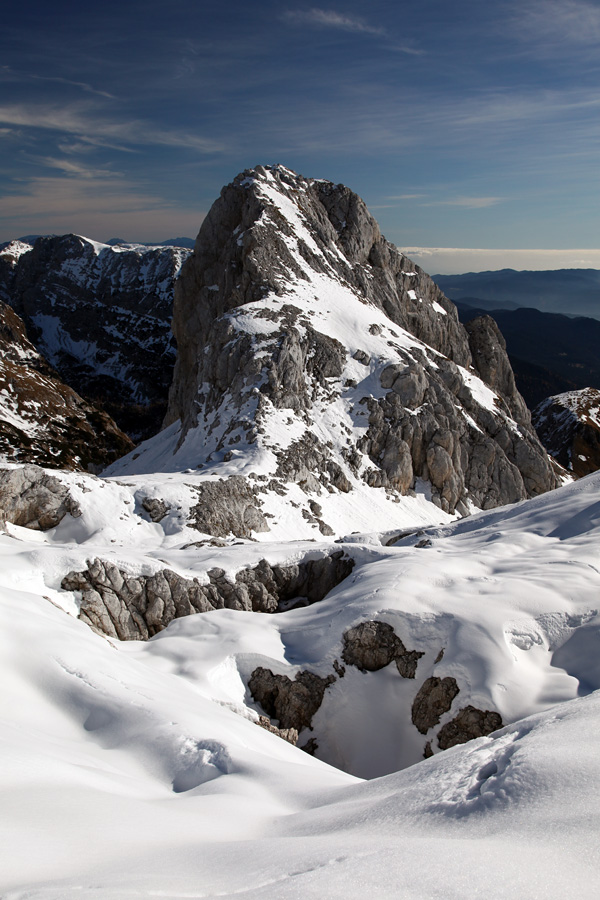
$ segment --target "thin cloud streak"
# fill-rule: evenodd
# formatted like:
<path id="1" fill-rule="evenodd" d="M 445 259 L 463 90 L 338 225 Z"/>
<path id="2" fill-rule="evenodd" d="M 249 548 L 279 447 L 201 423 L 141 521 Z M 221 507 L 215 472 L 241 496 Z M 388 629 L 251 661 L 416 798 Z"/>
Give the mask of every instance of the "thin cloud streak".
<path id="1" fill-rule="evenodd" d="M 14 69 L 9 66 L 5 65 L 0 67 L 0 75 L 3 75 L 3 80 L 7 80 L 15 82 L 22 82 L 35 81 L 45 83 L 53 83 L 76 87 L 85 92 L 108 99 L 117 100 L 116 96 L 108 92 L 96 88 L 86 82 L 72 80 L 64 77 L 44 75 L 22 72 Z"/>
<path id="2" fill-rule="evenodd" d="M 193 134 L 176 130 L 158 129 L 143 121 L 118 122 L 100 118 L 95 118 L 78 108 L 55 107 L 51 108 L 41 105 L 29 106 L 0 106 L 0 122 L 23 127 L 56 131 L 75 135 L 81 140 L 99 143 L 107 140 L 111 142 L 114 149 L 119 149 L 119 144 L 177 146 L 196 150 L 203 153 L 214 153 L 223 149 L 220 144 Z"/>
<path id="3" fill-rule="evenodd" d="M 432 201 L 421 205 L 426 207 L 433 206 L 447 206 L 460 207 L 468 209 L 479 209 L 488 208 L 504 201 L 506 198 L 498 197 L 458 197 L 452 199 Z"/>
<path id="4" fill-rule="evenodd" d="M 308 10 L 291 10 L 282 14 L 282 19 L 292 23 L 313 25 L 356 33 L 360 33 L 383 36 L 386 32 L 382 27 L 370 25 L 360 18 L 343 14 L 332 10 L 326 10 L 318 8 L 313 8 Z"/>
<path id="5" fill-rule="evenodd" d="M 596 45 L 600 43 L 600 8 L 597 3 L 587 2 L 587 0 L 530 0 L 530 2 L 519 2 L 510 21 L 514 33 L 520 40 L 524 40 L 541 50 L 547 49 L 571 52 L 573 46 Z"/>

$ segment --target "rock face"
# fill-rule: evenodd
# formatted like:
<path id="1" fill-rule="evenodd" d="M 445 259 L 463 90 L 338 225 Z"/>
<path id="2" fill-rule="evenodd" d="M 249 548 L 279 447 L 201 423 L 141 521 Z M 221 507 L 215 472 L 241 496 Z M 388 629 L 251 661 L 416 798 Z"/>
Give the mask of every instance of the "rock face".
<path id="1" fill-rule="evenodd" d="M 418 661 L 424 654 L 420 652 L 407 650 L 390 625 L 379 621 L 369 621 L 361 624 L 345 632 L 343 636 L 344 648 L 341 655 L 345 663 L 355 666 L 363 671 L 377 671 L 395 661 L 399 674 L 406 678 L 414 678 Z"/>
<path id="2" fill-rule="evenodd" d="M 230 478 L 202 484 L 197 488 L 198 502 L 191 510 L 190 525 L 205 533 L 220 537 L 224 537 L 231 533 L 238 537 L 246 538 L 251 536 L 252 532 L 264 532 L 269 530 L 267 522 L 259 508 L 261 503 L 254 488 L 242 476 L 231 476 Z"/>
<path id="3" fill-rule="evenodd" d="M 426 680 L 415 697 L 412 708 L 412 721 L 420 733 L 425 734 L 433 727 L 439 723 L 442 715 L 450 710 L 453 700 L 460 691 L 455 678 L 451 677 L 440 678 L 433 676 Z"/>
<path id="4" fill-rule="evenodd" d="M 445 513 L 466 512 L 469 503 L 486 509 L 551 489 L 557 481 L 516 388 L 502 339 L 492 320 L 483 316 L 467 331 L 458 321 L 456 310 L 426 274 L 383 237 L 361 199 L 344 186 L 304 178 L 280 166 L 260 168 L 246 171 L 224 189 L 203 223 L 192 255 L 184 266 L 176 287 L 173 325 L 178 352 L 158 467 L 166 471 L 193 465 L 212 475 L 237 474 L 250 480 L 263 497 L 262 514 L 277 517 L 274 494 L 287 498 L 302 518 L 324 534 L 332 532 L 329 509 L 337 496 L 351 493 L 365 507 L 374 490 L 393 503 L 426 485 L 434 504 Z M 126 460 L 114 473 L 144 472 L 157 467 L 156 446 L 151 441 L 134 460 Z"/>
<path id="5" fill-rule="evenodd" d="M 593 388 L 587 388 L 577 391 L 572 391 L 549 397 L 537 406 L 533 412 L 533 421 L 539 437 L 550 455 L 562 466 L 576 477 L 583 477 L 600 468 L 600 390 Z"/>
<path id="6" fill-rule="evenodd" d="M 27 465 L 19 468 L 0 469 L 0 522 L 7 522 L 35 530 L 45 531 L 56 526 L 68 514 L 78 518 L 81 514 L 81 510 L 71 496 L 67 487 L 57 478 L 48 474 L 36 465 Z"/>
<path id="7" fill-rule="evenodd" d="M 279 723 L 279 729 L 293 729 L 297 733 L 304 728 L 311 728 L 312 718 L 321 705 L 326 688 L 336 680 L 334 675 L 323 678 L 308 671 L 298 672 L 293 680 L 286 676 L 274 674 L 271 670 L 259 667 L 253 672 L 247 685 L 254 700 L 261 705 L 269 717 L 276 719 Z"/>
<path id="8" fill-rule="evenodd" d="M 84 400 L 62 381 L 29 340 L 23 322 L 10 307 L 0 301 L 0 459 L 11 462 L 26 463 L 39 463 L 51 468 L 88 469 L 101 469 L 132 449 L 132 443 L 105 412 Z"/>
<path id="9" fill-rule="evenodd" d="M 208 583 L 201 583 L 196 579 L 187 579 L 171 570 L 165 569 L 151 575 L 131 575 L 105 560 L 97 559 L 88 562 L 88 569 L 82 572 L 71 572 L 63 578 L 61 586 L 65 590 L 81 592 L 80 619 L 99 632 L 123 640 L 146 640 L 163 629 L 175 618 L 222 608 L 267 613 L 275 613 L 293 601 L 305 605 L 319 601 L 351 573 L 354 563 L 340 550 L 329 555 L 287 566 L 271 566 L 264 558 L 256 567 L 239 570 L 232 582 L 222 569 L 214 568 L 207 572 Z"/>
<path id="10" fill-rule="evenodd" d="M 136 440 L 156 432 L 164 415 L 166 398 L 175 359 L 175 348 L 170 330 L 174 281 L 189 251 L 175 247 L 107 246 L 72 234 L 59 237 L 38 238 L 32 247 L 13 241 L 0 254 L 0 296 L 22 317 L 35 344 L 64 380 L 88 400 L 102 403 L 104 409 Z"/>
<path id="11" fill-rule="evenodd" d="M 438 735 L 438 745 L 442 751 L 458 744 L 467 742 L 475 738 L 485 736 L 502 727 L 503 723 L 500 715 L 494 711 L 478 709 L 472 706 L 467 706 L 459 711 L 455 718 L 440 728 Z"/>

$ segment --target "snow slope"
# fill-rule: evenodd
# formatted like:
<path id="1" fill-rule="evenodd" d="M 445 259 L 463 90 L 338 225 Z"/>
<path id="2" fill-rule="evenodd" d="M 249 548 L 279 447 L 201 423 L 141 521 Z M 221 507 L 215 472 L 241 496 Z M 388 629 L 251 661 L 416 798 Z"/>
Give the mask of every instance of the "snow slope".
<path id="1" fill-rule="evenodd" d="M 275 615 L 220 610 L 176 620 L 150 641 L 121 643 L 100 637 L 77 620 L 78 596 L 59 589 L 63 575 L 96 555 L 136 573 L 165 566 L 199 577 L 216 563 L 231 573 L 266 556 L 272 563 L 324 552 L 331 544 L 230 542 L 227 547 L 189 546 L 187 529 L 177 530 L 175 519 L 152 524 L 141 508 L 135 486 L 74 474 L 64 476 L 84 513 L 43 534 L 9 525 L 0 539 L 1 679 L 9 702 L 2 706 L 0 889 L 4 900 L 149 897 L 360 897 L 459 898 L 469 894 L 493 897 L 596 897 L 598 866 L 600 689 L 597 545 L 600 527 L 600 476 L 594 475 L 541 497 L 386 544 L 393 534 L 354 535 L 341 546 L 357 560 L 353 573 L 319 604 Z M 375 619 L 390 623 L 408 647 L 423 651 L 414 680 L 401 678 L 392 666 L 366 674 L 351 666 L 328 690 L 312 724 L 321 756 L 349 771 L 348 775 L 256 726 L 259 709 L 245 687 L 250 671 L 260 664 L 282 673 L 306 670 L 325 675 L 339 656 L 343 631 L 358 622 Z M 441 725 L 466 703 L 499 710 L 508 726 L 494 735 L 439 753 L 434 730 L 422 737 L 410 722 L 410 704 L 422 681 L 432 673 L 456 678 L 462 689 Z M 432 741 L 434 758 L 420 762 L 425 738 Z"/>

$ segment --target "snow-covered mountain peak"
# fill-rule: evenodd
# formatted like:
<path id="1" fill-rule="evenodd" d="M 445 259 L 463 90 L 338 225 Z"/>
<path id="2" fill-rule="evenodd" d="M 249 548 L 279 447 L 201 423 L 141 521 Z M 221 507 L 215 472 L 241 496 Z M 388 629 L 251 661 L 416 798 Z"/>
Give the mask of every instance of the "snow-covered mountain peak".
<path id="1" fill-rule="evenodd" d="M 166 418 L 167 430 L 110 470 L 114 475 L 189 470 L 199 483 L 241 475 L 248 486 L 255 532 L 331 535 L 375 528 L 387 519 L 389 526 L 439 521 L 476 506 L 489 507 L 549 489 L 556 482 L 531 426 L 525 406 L 517 392 L 501 337 L 490 320 L 480 320 L 469 334 L 458 321 L 456 309 L 423 271 L 384 238 L 362 200 L 345 186 L 301 176 L 282 166 L 258 167 L 240 174 L 221 194 L 207 216 L 176 287 L 173 325 L 179 353 Z"/>

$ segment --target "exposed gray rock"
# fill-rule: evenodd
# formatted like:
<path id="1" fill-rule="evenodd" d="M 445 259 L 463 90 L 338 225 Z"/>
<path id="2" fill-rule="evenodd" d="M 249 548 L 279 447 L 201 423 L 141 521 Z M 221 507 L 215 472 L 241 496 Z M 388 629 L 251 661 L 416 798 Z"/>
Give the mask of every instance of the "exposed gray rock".
<path id="1" fill-rule="evenodd" d="M 157 498 L 144 497 L 141 504 L 148 514 L 152 522 L 158 523 L 167 515 L 171 507 L 162 500 Z"/>
<path id="2" fill-rule="evenodd" d="M 467 706 L 459 711 L 455 718 L 440 728 L 438 735 L 438 745 L 443 750 L 470 740 L 490 734 L 503 726 L 503 722 L 499 713 L 488 710 L 484 711 L 471 706 Z"/>
<path id="3" fill-rule="evenodd" d="M 244 538 L 250 537 L 253 531 L 264 532 L 269 530 L 267 522 L 259 508 L 260 502 L 256 490 L 251 487 L 247 480 L 240 476 L 232 476 L 227 479 L 205 483 L 195 488 L 198 495 L 198 503 L 190 509 L 190 517 L 188 524 L 202 532 L 225 538 L 229 534 Z"/>
<path id="4" fill-rule="evenodd" d="M 146 640 L 164 629 L 169 622 L 179 617 L 223 607 L 225 603 L 213 583 L 202 585 L 195 579 L 187 579 L 170 570 L 165 569 L 149 576 L 133 576 L 105 560 L 95 559 L 89 562 L 85 572 L 71 572 L 62 579 L 61 587 L 65 590 L 81 592 L 80 619 L 100 633 L 122 640 Z"/>
<path id="5" fill-rule="evenodd" d="M 376 671 L 385 667 L 395 660 L 400 676 L 407 678 L 414 678 L 418 661 L 424 654 L 417 651 L 408 651 L 400 639 L 389 624 L 377 621 L 368 621 L 355 626 L 344 633 L 342 657 L 346 664 L 355 666 L 362 671 Z"/>
<path id="6" fill-rule="evenodd" d="M 425 734 L 433 727 L 439 723 L 441 716 L 449 710 L 455 697 L 460 692 L 456 680 L 452 677 L 446 677 L 442 679 L 433 675 L 425 681 L 419 690 L 413 702 L 412 709 L 412 722 L 421 734 Z"/>
<path id="7" fill-rule="evenodd" d="M 500 397 L 505 403 L 512 417 L 519 422 L 530 423 L 530 414 L 524 401 L 517 389 L 513 371 L 506 350 L 506 343 L 495 320 L 486 314 L 473 319 L 465 325 L 474 364 L 481 377 Z"/>
<path id="8" fill-rule="evenodd" d="M 232 582 L 222 569 L 214 568 L 208 572 L 209 584 L 202 584 L 196 579 L 187 579 L 168 569 L 146 576 L 132 576 L 105 560 L 88 561 L 88 569 L 82 572 L 70 572 L 62 581 L 62 589 L 72 591 L 80 591 L 82 595 L 79 618 L 100 633 L 123 640 L 145 640 L 162 630 L 175 618 L 220 608 L 268 613 L 278 612 L 294 599 L 301 597 L 306 605 L 319 601 L 351 572 L 354 562 L 340 550 L 327 556 L 305 560 L 291 566 L 272 566 L 263 558 L 256 567 L 240 570 Z"/>
<path id="9" fill-rule="evenodd" d="M 312 718 L 321 705 L 326 688 L 336 680 L 333 674 L 324 679 L 308 671 L 297 672 L 293 682 L 289 677 L 275 674 L 269 669 L 258 667 L 253 671 L 248 683 L 249 690 L 254 700 L 261 705 L 270 718 L 278 720 L 280 729 L 295 729 L 298 733 L 304 728 L 311 728 Z"/>
<path id="10" fill-rule="evenodd" d="M 45 531 L 58 525 L 67 514 L 77 517 L 81 516 L 81 510 L 70 494 L 68 487 L 57 478 L 48 474 L 36 465 L 26 465 L 22 467 L 7 469 L 0 469 L 0 522 L 10 522 L 16 525 L 36 530 Z"/>
<path id="11" fill-rule="evenodd" d="M 314 756 L 319 745 L 317 741 L 314 737 L 310 737 L 305 744 L 300 747 L 301 751 L 302 750 L 310 755 Z"/>

